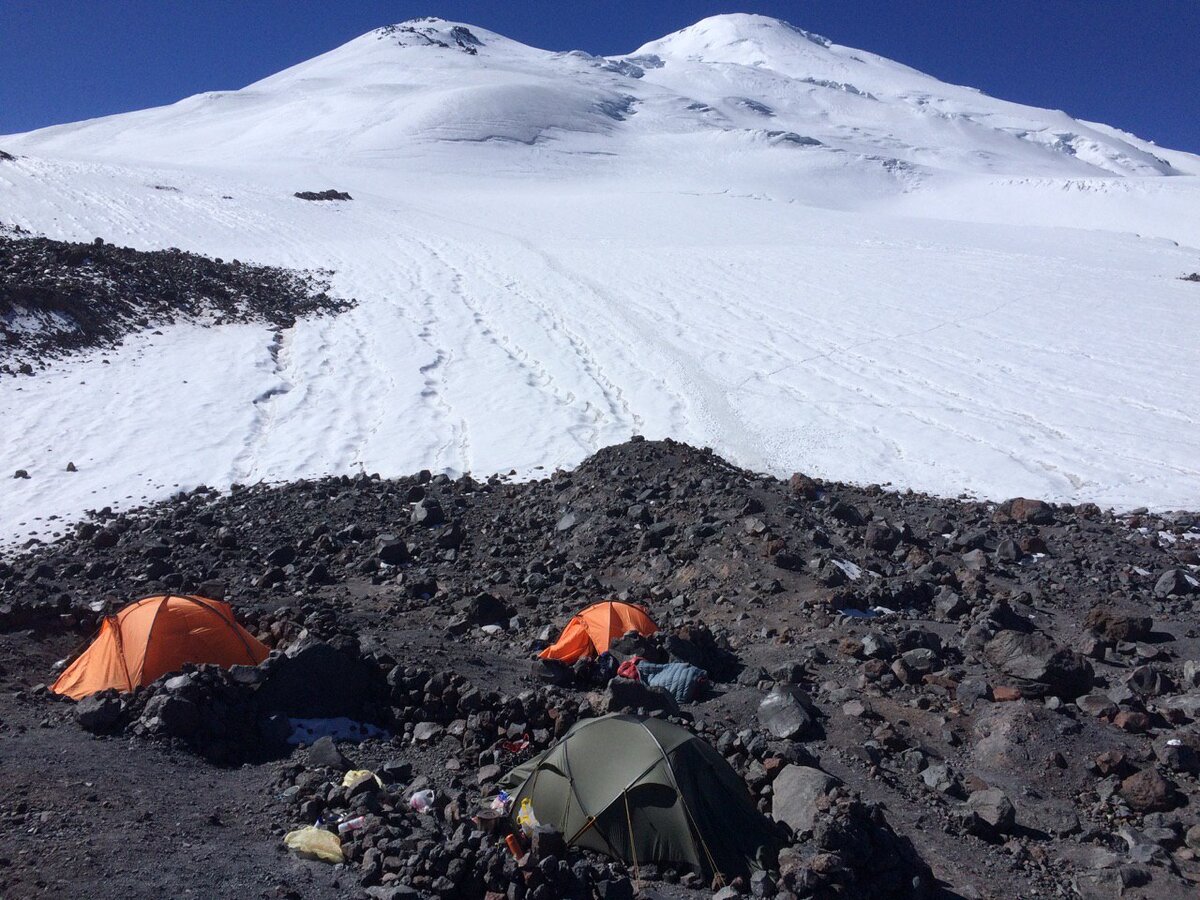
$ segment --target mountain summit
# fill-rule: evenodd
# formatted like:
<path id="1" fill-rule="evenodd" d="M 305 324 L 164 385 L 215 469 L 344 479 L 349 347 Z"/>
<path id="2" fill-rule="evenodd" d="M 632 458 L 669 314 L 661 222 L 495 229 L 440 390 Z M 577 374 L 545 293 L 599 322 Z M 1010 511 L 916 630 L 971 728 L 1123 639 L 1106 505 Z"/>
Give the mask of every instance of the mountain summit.
<path id="1" fill-rule="evenodd" d="M 947 83 L 874 54 L 848 48 L 770 17 L 737 14 L 711 17 L 619 57 L 537 50 L 478 27 L 434 18 L 416 19 L 372 31 L 344 45 L 240 90 L 200 94 L 164 108 L 51 128 L 5 141 L 19 150 L 166 161 L 193 159 L 409 157 L 428 153 L 429 144 L 501 142 L 551 147 L 583 169 L 596 166 L 598 155 L 616 154 L 648 166 L 664 158 L 664 141 L 674 161 L 711 159 L 714 153 L 782 169 L 812 167 L 811 155 L 840 168 L 844 161 L 829 154 L 851 154 L 868 170 L 883 165 L 894 175 L 913 178 L 928 170 L 1035 176 L 1166 175 L 1200 171 L 1194 159 L 1162 152 L 1138 139 L 1073 119 L 1064 113 L 1013 104 Z"/>

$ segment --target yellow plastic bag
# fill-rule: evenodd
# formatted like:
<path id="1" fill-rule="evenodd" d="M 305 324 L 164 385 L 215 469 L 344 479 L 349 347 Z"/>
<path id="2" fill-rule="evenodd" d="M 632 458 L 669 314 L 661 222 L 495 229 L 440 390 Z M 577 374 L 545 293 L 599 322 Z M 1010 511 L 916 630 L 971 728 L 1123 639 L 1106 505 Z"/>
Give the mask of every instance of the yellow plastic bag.
<path id="1" fill-rule="evenodd" d="M 357 781 L 366 776 L 371 776 L 379 787 L 382 788 L 383 784 L 379 777 L 369 770 L 364 769 L 360 770 L 351 770 L 345 773 L 342 783 L 342 787 L 349 787 Z"/>
<path id="2" fill-rule="evenodd" d="M 345 862 L 340 838 L 328 831 L 311 826 L 307 826 L 288 833 L 284 839 L 285 845 L 299 856 L 336 864 Z"/>
<path id="3" fill-rule="evenodd" d="M 521 803 L 517 816 L 517 823 L 526 834 L 531 834 L 536 826 L 540 824 L 532 808 L 531 802 L 530 798 L 524 798 Z"/>

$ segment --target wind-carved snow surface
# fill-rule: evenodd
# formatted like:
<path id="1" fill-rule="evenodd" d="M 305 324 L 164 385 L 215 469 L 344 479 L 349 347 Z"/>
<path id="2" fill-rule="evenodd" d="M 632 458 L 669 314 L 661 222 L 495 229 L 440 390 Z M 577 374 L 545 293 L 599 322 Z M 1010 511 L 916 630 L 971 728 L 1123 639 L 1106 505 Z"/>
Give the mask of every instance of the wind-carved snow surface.
<path id="1" fill-rule="evenodd" d="M 1200 268 L 1200 159 L 1061 113 L 1010 104 L 762 17 L 722 15 L 616 58 L 535 50 L 476 27 L 428 19 L 380 30 L 239 91 L 203 94 L 170 106 L 0 139 L 17 160 L 0 162 L 0 221 L 68 240 L 104 239 L 147 249 L 171 247 L 264 264 L 334 269 L 332 292 L 359 300 L 353 310 L 275 333 L 264 326 L 174 327 L 39 374 L 0 380 L 0 536 L 45 533 L 87 508 L 136 503 L 188 487 L 360 471 L 400 474 L 421 468 L 532 476 L 637 433 L 707 445 L 746 467 L 997 498 L 1021 495 L 1129 506 L 1200 507 L 1200 289 L 1176 277 Z M 331 188 L 350 192 L 353 202 L 302 202 L 293 192 Z"/>

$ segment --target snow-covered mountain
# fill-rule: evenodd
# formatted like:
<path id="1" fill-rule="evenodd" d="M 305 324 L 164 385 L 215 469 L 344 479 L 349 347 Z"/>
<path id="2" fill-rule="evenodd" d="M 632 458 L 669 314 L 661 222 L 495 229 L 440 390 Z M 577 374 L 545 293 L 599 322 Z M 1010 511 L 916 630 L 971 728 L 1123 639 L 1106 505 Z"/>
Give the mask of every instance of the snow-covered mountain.
<path id="1" fill-rule="evenodd" d="M 950 85 L 876 55 L 843 47 L 774 19 L 747 14 L 709 18 L 620 58 L 599 58 L 581 52 L 557 53 L 533 49 L 486 30 L 439 20 L 420 20 L 380 29 L 239 91 L 204 93 L 165 108 L 42 130 L 18 142 L 18 148 L 119 159 L 202 163 L 323 159 L 337 162 L 414 154 L 431 143 L 492 141 L 553 145 L 559 153 L 611 155 L 618 146 L 624 163 L 631 157 L 673 165 L 676 160 L 760 149 L 824 147 L 827 153 L 848 153 L 900 173 L 924 170 L 1060 176 L 1200 174 L 1195 158 L 1164 153 L 1136 138 L 1072 119 L 1066 114 L 996 100 L 974 90 Z M 531 156 L 530 170 L 542 164 Z"/>
<path id="2" fill-rule="evenodd" d="M 762 16 L 714 16 L 618 58 L 538 50 L 473 26 L 426 18 L 380 29 L 238 91 L 204 93 L 161 108 L 0 137 L 14 161 L 0 161 L 0 221 L 64 239 L 102 238 L 143 248 L 173 247 L 269 264 L 334 268 L 334 289 L 360 303 L 339 317 L 298 323 L 276 347 L 265 327 L 179 327 L 129 340 L 118 353 L 71 360 L 35 377 L 0 380 L 0 465 L 32 474 L 0 490 L 3 534 L 46 528 L 33 518 L 160 495 L 179 485 L 287 478 L 333 471 L 401 472 L 429 466 L 480 473 L 565 465 L 634 431 L 710 444 L 746 466 L 997 497 L 1026 494 L 1126 505 L 1200 506 L 1200 377 L 1195 351 L 1200 289 L 1177 278 L 1200 267 L 1200 157 L 1159 147 L 1113 128 L 990 97 Z M 332 187 L 351 192 L 350 203 L 305 203 L 294 191 Z"/>

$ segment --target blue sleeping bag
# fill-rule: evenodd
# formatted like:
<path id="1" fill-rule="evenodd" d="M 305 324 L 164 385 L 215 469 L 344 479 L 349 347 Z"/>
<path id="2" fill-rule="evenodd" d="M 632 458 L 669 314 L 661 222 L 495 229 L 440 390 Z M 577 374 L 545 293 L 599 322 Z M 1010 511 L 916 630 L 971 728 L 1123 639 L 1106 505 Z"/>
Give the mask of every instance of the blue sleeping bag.
<path id="1" fill-rule="evenodd" d="M 663 688 L 670 692 L 679 702 L 688 702 L 698 694 L 703 682 L 707 680 L 707 673 L 702 669 L 684 662 L 674 662 L 658 664 L 640 660 L 635 664 L 642 681 L 650 686 Z"/>

